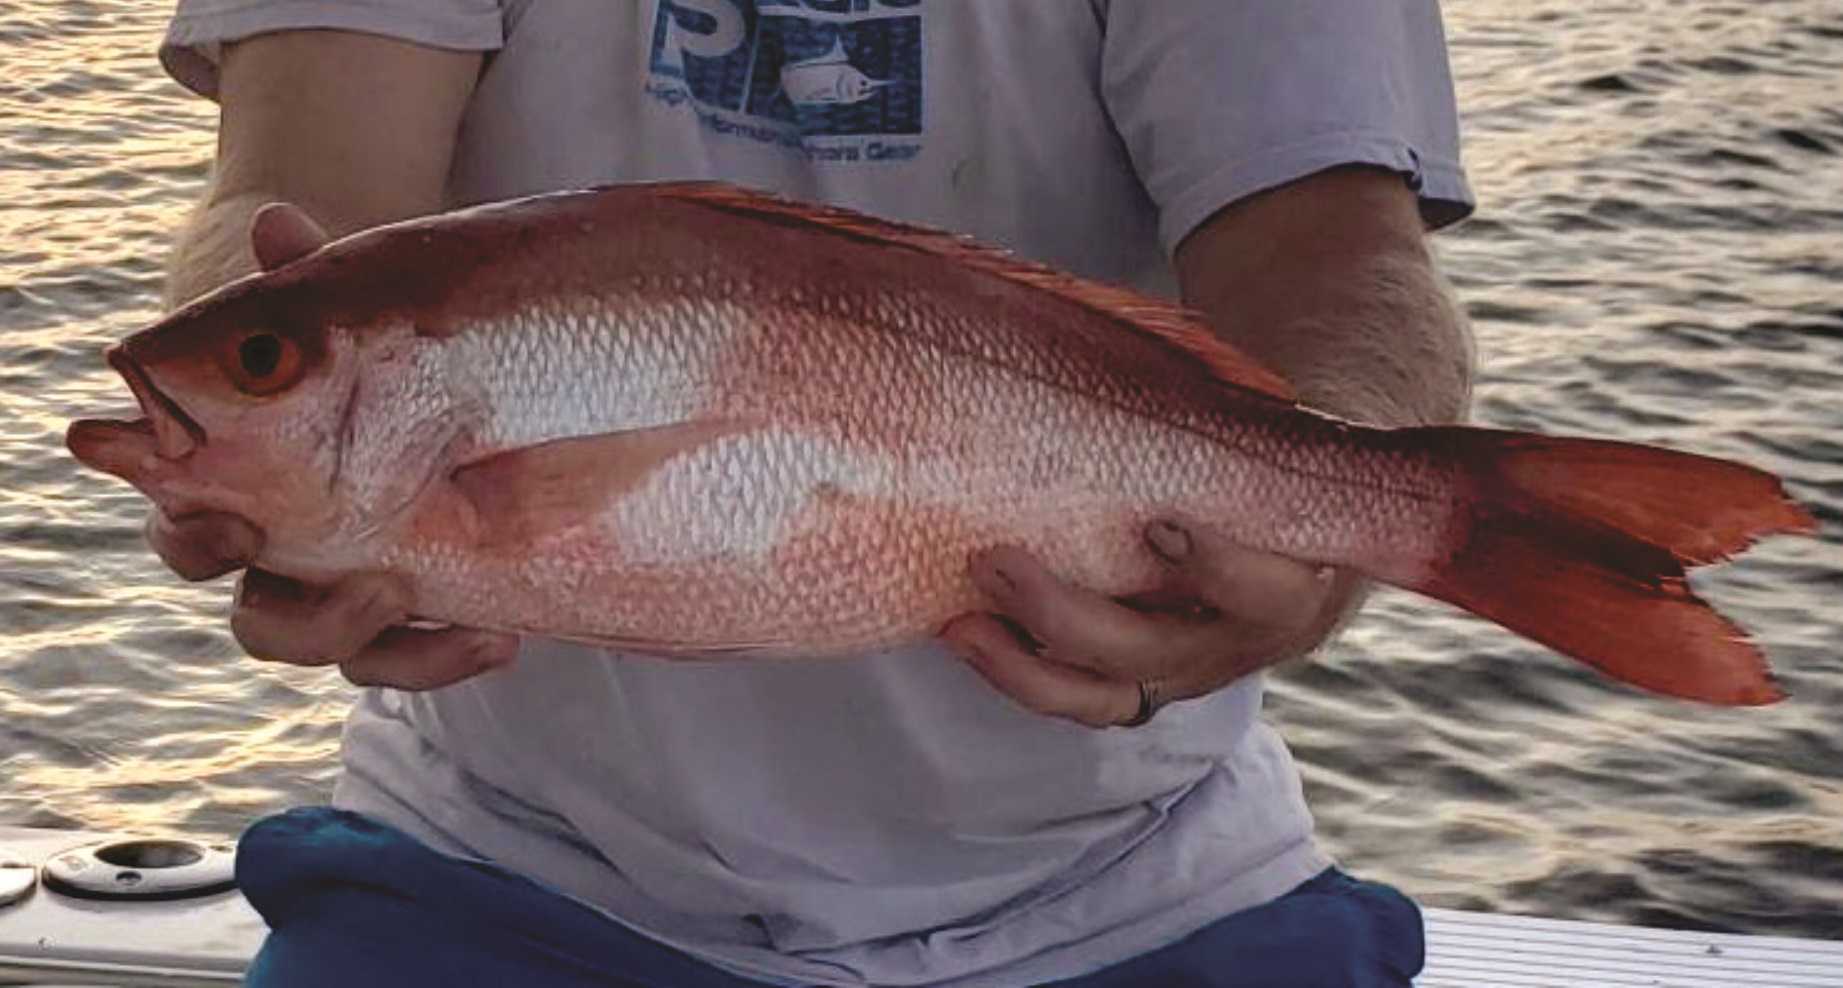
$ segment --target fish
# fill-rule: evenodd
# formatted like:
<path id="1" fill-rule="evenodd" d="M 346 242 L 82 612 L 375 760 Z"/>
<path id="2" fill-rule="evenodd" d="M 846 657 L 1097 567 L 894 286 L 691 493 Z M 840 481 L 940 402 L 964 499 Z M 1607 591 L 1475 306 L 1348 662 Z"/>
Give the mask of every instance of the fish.
<path id="1" fill-rule="evenodd" d="M 781 70 L 781 86 L 789 101 L 797 105 L 853 104 L 865 101 L 881 89 L 899 84 L 897 80 L 874 80 L 850 63 L 841 38 L 835 38 L 831 49 L 819 56 L 786 64 Z"/>
<path id="2" fill-rule="evenodd" d="M 829 52 L 781 66 L 781 92 L 785 92 L 788 100 L 797 105 L 827 105 L 831 103 L 860 103 L 871 98 L 879 89 L 899 84 L 895 79 L 873 79 L 851 63 L 850 55 L 844 54 L 844 39 L 838 37 L 832 41 Z"/>
<path id="3" fill-rule="evenodd" d="M 130 482 L 168 516 L 230 511 L 267 533 L 255 566 L 316 583 L 367 570 L 400 574 L 413 590 L 417 618 L 687 659 L 857 656 L 929 638 L 954 617 L 984 606 L 965 569 L 972 554 L 1002 544 L 1021 546 L 1073 583 L 1122 598 L 1158 587 L 1163 571 L 1141 536 L 1158 519 L 1317 566 L 1341 567 L 1458 607 L 1647 691 L 1718 705 L 1766 705 L 1784 696 L 1759 647 L 1690 589 L 1686 570 L 1729 558 L 1769 534 L 1814 532 L 1816 523 L 1774 475 L 1745 464 L 1642 444 L 1455 425 L 1374 428 L 1306 407 L 1282 378 L 1212 334 L 1201 315 L 1176 303 L 1050 268 L 956 234 L 718 183 L 658 182 L 543 194 L 358 231 L 284 266 L 228 283 L 105 350 L 139 403 L 140 419 L 74 421 L 66 445 L 82 464 Z"/>

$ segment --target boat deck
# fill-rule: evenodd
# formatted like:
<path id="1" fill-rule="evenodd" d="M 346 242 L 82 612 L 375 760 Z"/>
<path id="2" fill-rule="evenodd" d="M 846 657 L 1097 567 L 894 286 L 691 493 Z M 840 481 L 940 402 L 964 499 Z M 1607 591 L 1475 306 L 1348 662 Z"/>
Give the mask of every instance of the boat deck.
<path id="1" fill-rule="evenodd" d="M 1429 956 L 1419 988 L 1843 988 L 1843 939 L 1831 941 L 1679 931 L 1428 909 Z M 40 888 L 15 904 L 0 906 L 0 985 L 62 984 L 160 986 L 171 988 L 234 985 L 265 934 L 261 920 L 234 891 L 182 902 L 105 903 L 76 900 Z M 97 835 L 0 827 L 0 861 L 41 862 Z M 1843 938 L 1843 908 L 1839 908 L 1838 935 Z"/>
<path id="2" fill-rule="evenodd" d="M 1835 941 L 1681 931 L 1432 909 L 1425 910 L 1429 942 L 1427 966 L 1416 983 L 1419 988 L 1734 988 L 1843 988 L 1843 941 Z M 1843 935 L 1843 909 L 1838 914 L 1839 935 Z"/>

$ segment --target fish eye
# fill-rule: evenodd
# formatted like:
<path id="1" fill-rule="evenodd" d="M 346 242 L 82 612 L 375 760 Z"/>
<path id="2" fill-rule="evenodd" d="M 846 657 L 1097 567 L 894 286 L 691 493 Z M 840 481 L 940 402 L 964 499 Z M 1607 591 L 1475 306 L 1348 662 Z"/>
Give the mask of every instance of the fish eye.
<path id="1" fill-rule="evenodd" d="M 299 344 L 291 338 L 271 331 L 261 330 L 242 337 L 236 344 L 233 352 L 227 354 L 226 369 L 238 390 L 253 396 L 264 396 L 278 392 L 294 384 L 305 370 Z"/>
<path id="2" fill-rule="evenodd" d="M 272 374 L 279 365 L 282 357 L 282 345 L 279 337 L 269 333 L 261 333 L 246 338 L 239 347 L 239 359 L 244 372 L 252 378 L 262 378 Z"/>

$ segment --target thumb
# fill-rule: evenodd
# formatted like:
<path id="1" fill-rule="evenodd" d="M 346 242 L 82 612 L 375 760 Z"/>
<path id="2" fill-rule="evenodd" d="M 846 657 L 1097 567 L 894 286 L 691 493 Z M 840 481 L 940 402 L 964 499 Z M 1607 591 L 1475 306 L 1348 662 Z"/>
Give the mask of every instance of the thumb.
<path id="1" fill-rule="evenodd" d="M 277 202 L 264 205 L 253 215 L 250 232 L 252 249 L 261 268 L 265 270 L 274 269 L 314 251 L 331 239 L 327 232 L 301 208 L 290 203 Z"/>
<path id="2" fill-rule="evenodd" d="M 1236 620 L 1286 627 L 1308 621 L 1321 610 L 1336 571 L 1232 543 L 1204 526 L 1181 528 L 1168 522 L 1155 522 L 1145 531 L 1149 549 L 1168 565 L 1167 590 L 1200 598 Z"/>

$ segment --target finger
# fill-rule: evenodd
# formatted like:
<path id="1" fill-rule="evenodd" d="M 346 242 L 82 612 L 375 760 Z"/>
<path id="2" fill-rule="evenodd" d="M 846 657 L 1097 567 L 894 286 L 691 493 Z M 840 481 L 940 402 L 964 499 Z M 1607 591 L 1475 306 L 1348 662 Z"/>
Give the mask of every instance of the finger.
<path id="1" fill-rule="evenodd" d="M 331 239 L 326 231 L 301 208 L 290 203 L 274 202 L 260 207 L 252 217 L 250 234 L 252 249 L 262 270 L 271 270 L 314 251 Z"/>
<path id="2" fill-rule="evenodd" d="M 303 665 L 326 665 L 350 659 L 384 630 L 406 620 L 410 598 L 407 586 L 398 578 L 384 574 L 358 574 L 326 588 L 312 587 L 259 570 L 245 571 L 230 622 L 233 634 L 248 653 L 257 658 Z"/>
<path id="3" fill-rule="evenodd" d="M 971 564 L 972 579 L 1000 611 L 1018 622 L 1043 645 L 1043 651 L 1058 661 L 1100 671 L 1113 671 L 1118 663 L 1152 650 L 1158 628 L 1153 620 L 1107 597 L 1059 579 L 1029 553 L 1015 547 L 1003 546 L 977 554 Z"/>
<path id="4" fill-rule="evenodd" d="M 144 529 L 146 539 L 165 564 L 184 579 L 195 581 L 211 579 L 248 565 L 260 552 L 263 540 L 261 531 L 241 517 L 220 512 L 203 512 L 172 519 L 157 509 L 149 513 Z"/>
<path id="5" fill-rule="evenodd" d="M 1334 570 L 1241 546 L 1218 536 L 1203 526 L 1181 527 L 1169 522 L 1155 522 L 1146 529 L 1147 546 L 1171 568 L 1167 591 L 1204 600 L 1235 621 L 1277 628 L 1291 628 L 1313 622 L 1322 610 L 1331 589 Z"/>
<path id="6" fill-rule="evenodd" d="M 440 688 L 510 664 L 518 654 L 518 636 L 467 629 L 426 630 L 403 627 L 390 628 L 361 648 L 357 655 L 341 664 L 341 670 L 347 680 L 358 686 L 382 686 L 418 691 Z"/>
<path id="7" fill-rule="evenodd" d="M 1112 679 L 1090 670 L 1061 663 L 1027 650 L 997 617 L 974 613 L 957 619 L 941 632 L 948 644 L 993 686 L 1026 709 L 1041 714 L 1072 720 L 1093 727 L 1115 726 L 1131 718 L 1138 710 L 1139 698 L 1137 682 Z"/>

